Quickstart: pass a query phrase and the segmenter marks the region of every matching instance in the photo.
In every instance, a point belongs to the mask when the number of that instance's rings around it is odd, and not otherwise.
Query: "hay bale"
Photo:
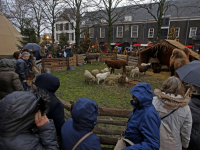
[[[117,82],[118,84],[118,81],[121,76],[122,75],[116,75],[112,74],[108,76],[104,81],[104,83],[110,86],[112,86],[116,84]]]

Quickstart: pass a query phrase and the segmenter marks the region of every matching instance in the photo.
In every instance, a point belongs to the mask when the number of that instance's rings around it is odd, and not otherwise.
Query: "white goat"
[[[131,73],[129,72],[136,67],[134,66],[125,66],[126,68],[126,73],[127,75]]]
[[[87,70],[85,70],[84,75],[85,81],[88,81],[90,85],[90,81],[95,82],[95,77]]]
[[[104,73],[100,73],[96,75],[97,83],[98,85],[100,81],[106,79],[107,76],[110,75],[110,72],[106,72]]]
[[[130,77],[133,77],[134,79],[135,74],[138,75],[139,78],[139,72],[140,74],[139,69],[137,66],[136,68],[131,70]]]

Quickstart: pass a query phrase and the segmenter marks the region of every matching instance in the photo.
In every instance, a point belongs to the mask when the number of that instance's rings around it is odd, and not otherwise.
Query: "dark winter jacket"
[[[199,120],[200,114],[200,95],[192,95],[191,100],[189,104],[189,106],[191,110],[193,123],[192,126],[192,130],[190,138],[190,142],[189,145],[188,150],[200,150],[200,118]]]
[[[98,111],[98,107],[96,103],[92,100],[85,98],[80,98],[75,104],[72,110],[72,118],[68,119],[64,124],[61,131],[62,135],[63,145],[63,150],[72,150],[72,149],[74,146],[83,136],[92,131],[94,124],[97,119]],[[100,141],[97,135],[93,134],[92,134],[85,139],[85,140],[80,143],[76,149],[77,150],[101,150],[100,143]]]
[[[38,127],[38,134],[37,134],[33,131],[33,127],[35,127],[35,122],[34,118],[35,114],[38,110],[38,102],[40,99],[34,94],[29,92],[21,91],[16,91],[12,93],[3,98],[1,102],[0,103],[0,149],[3,150],[57,150],[58,148],[56,136],[56,132],[54,124],[52,120],[48,123],[40,127]]]
[[[59,48],[56,52],[57,58],[62,58],[63,56],[63,51],[60,49]],[[60,56],[59,53],[62,53]]]
[[[127,127],[125,135],[125,139],[126,138],[130,140],[135,144],[133,146],[129,146],[122,150],[159,150],[160,144],[160,140],[159,129],[161,122],[160,118],[156,110],[152,104],[153,96],[153,94],[150,85],[146,83],[140,83],[136,85],[135,85],[130,92],[130,94],[134,95],[139,101],[139,103],[137,104],[133,104],[133,102],[131,102],[134,108],[134,109],[128,120]]]
[[[16,62],[15,68],[15,72],[18,74],[21,81],[29,79],[28,78],[28,68],[27,63],[23,58],[19,58]]]
[[[64,106],[58,98],[54,94],[59,87],[60,86],[60,82],[58,78],[57,77],[47,73],[44,73],[37,76],[35,82],[36,87],[38,87],[44,90],[49,93],[50,99],[49,107],[49,111],[47,112],[47,116],[49,119],[53,119],[54,121],[58,136],[61,137],[61,128],[65,121],[64,118]]]
[[[18,73],[17,75],[14,71],[14,64],[12,60],[6,59],[2,59],[0,62],[0,84],[1,82],[0,91],[0,99],[1,99],[7,95],[8,94],[14,91],[23,91],[23,87],[19,79]]]

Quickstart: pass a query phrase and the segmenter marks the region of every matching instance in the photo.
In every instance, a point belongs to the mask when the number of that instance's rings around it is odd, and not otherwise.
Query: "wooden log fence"
[[[100,139],[100,143],[102,144],[102,150],[113,150],[114,146],[117,142],[119,137],[124,134],[125,129],[128,118],[130,115],[132,111],[130,110],[116,109],[110,108],[98,107],[98,118],[97,120],[98,124],[94,127],[93,132],[98,135]],[[74,102],[72,101],[69,103],[61,99],[59,100],[64,104],[64,108],[68,111],[65,111],[65,118],[67,119],[71,117],[71,115],[69,112],[70,110],[70,113],[73,108]],[[110,120],[111,117],[116,119]],[[110,119],[105,119],[105,117],[109,118]],[[103,120],[102,118],[103,116]],[[118,129],[115,129],[116,128]],[[111,146],[108,146],[109,145]]]
[[[46,70],[47,69],[51,69],[51,71],[59,71],[68,70],[70,69],[70,65],[74,65],[74,67],[78,65],[78,63],[84,63],[84,60],[86,56],[86,54],[74,54],[73,57],[61,58],[50,58],[52,59],[47,58],[43,58],[42,61],[42,70],[43,74]],[[106,60],[110,60],[123,59],[127,60],[129,66],[133,66],[131,65],[137,66],[138,64],[138,57],[128,56],[129,55],[124,55],[113,53],[101,53],[100,57],[100,61],[103,62]],[[95,62],[97,60],[92,60],[92,62]]]

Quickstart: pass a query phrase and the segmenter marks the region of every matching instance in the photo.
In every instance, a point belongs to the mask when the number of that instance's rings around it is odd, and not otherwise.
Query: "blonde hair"
[[[162,86],[161,91],[166,93],[167,94],[174,94],[175,96],[180,95],[184,96],[184,91],[185,93],[184,87],[182,83],[179,78],[173,76],[171,77],[170,77],[166,80],[163,82]]]

